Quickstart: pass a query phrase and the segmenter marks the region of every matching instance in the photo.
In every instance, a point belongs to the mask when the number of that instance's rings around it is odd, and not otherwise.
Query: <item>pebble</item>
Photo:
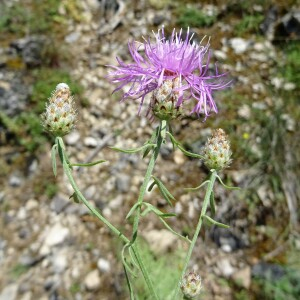
[[[246,289],[249,289],[251,284],[251,268],[248,266],[244,268],[237,271],[233,273],[232,278],[236,283],[238,285]]]
[[[93,137],[88,137],[84,138],[84,144],[85,146],[93,148],[97,147],[98,143],[97,139],[96,139]]]
[[[0,295],[0,300],[16,300],[17,298],[18,289],[18,285],[16,284],[11,284],[7,286],[2,290],[2,291]]]
[[[39,204],[37,200],[33,199],[29,199],[26,203],[25,207],[27,211],[33,210],[39,206]]]
[[[84,284],[87,290],[89,291],[93,291],[97,290],[100,286],[101,282],[98,270],[97,269],[92,271],[87,274],[84,280]]]
[[[245,52],[249,47],[250,43],[249,41],[242,38],[237,37],[229,40],[229,44],[236,54],[241,54]]]
[[[68,228],[61,225],[62,224],[57,223],[52,227],[45,230],[46,237],[44,241],[44,244],[51,247],[54,246],[61,244],[66,240],[70,233],[69,229]]]
[[[100,258],[97,262],[97,266],[100,272],[106,273],[110,271],[111,268],[110,263],[109,261],[102,258]]]
[[[50,206],[51,210],[52,210],[58,214],[64,211],[65,208],[70,204],[70,200],[65,197],[61,194],[57,194],[53,199],[51,202]]]
[[[235,271],[230,262],[227,258],[223,258],[219,260],[218,259],[217,265],[219,270],[224,277],[230,277],[234,272]]]
[[[124,193],[128,192],[130,188],[130,184],[131,178],[129,175],[122,173],[118,175],[117,174],[116,181],[116,188],[120,193]]]
[[[55,253],[52,258],[52,268],[55,273],[60,273],[64,272],[67,267],[67,255],[66,251],[63,250],[58,253]]]
[[[71,33],[65,37],[65,41],[66,43],[70,43],[70,44],[75,42],[79,39],[80,35],[80,32],[78,31],[76,31]]]
[[[21,177],[14,174],[10,176],[9,181],[9,185],[13,187],[19,187],[22,183],[22,181]]]
[[[67,145],[72,146],[76,145],[80,139],[80,133],[77,131],[75,130],[73,131],[69,134],[65,136],[65,140]]]

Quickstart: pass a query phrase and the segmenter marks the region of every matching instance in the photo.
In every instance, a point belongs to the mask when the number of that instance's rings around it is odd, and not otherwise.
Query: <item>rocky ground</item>
[[[299,263],[300,237],[298,224],[299,190],[297,180],[299,161],[299,76],[293,73],[299,64],[293,55],[286,56],[291,43],[299,54],[300,12],[295,0],[286,3],[257,1],[248,6],[243,6],[237,1],[203,1],[202,5],[194,1],[121,1],[73,0],[61,1],[49,22],[52,26],[43,31],[43,22],[33,23],[37,30],[17,26],[22,23],[22,12],[15,9],[20,1],[6,1],[0,25],[3,38],[0,43],[0,184],[0,300],[60,299],[129,299],[119,253],[122,246],[103,224],[89,214],[84,206],[74,203],[68,198],[73,192],[60,166],[56,180],[52,174],[50,154],[51,138],[39,132],[39,123],[28,117],[31,109],[36,113],[38,107],[42,107],[50,94],[36,93],[39,82],[54,72],[57,76],[50,86],[54,89],[58,79],[78,84],[80,88],[73,88],[78,109],[78,122],[75,130],[64,139],[72,161],[77,162],[105,159],[106,163],[90,168],[74,170],[75,179],[86,197],[117,227],[130,235],[132,224],[124,220],[130,208],[135,202],[148,161],[137,154],[127,155],[112,151],[108,146],[128,148],[141,146],[151,135],[156,123],[152,123],[143,115],[137,116],[137,103],[130,101],[119,103],[120,94],[111,94],[115,87],[107,81],[107,65],[116,64],[116,55],[129,62],[127,40],[138,40],[164,25],[167,31],[189,25],[199,42],[203,35],[211,36],[213,58],[223,70],[229,71],[233,84],[229,90],[216,95],[220,113],[211,117],[207,122],[189,117],[173,124],[174,134],[188,149],[198,153],[213,128],[223,127],[230,136],[234,153],[232,166],[221,177],[228,183],[241,187],[242,191],[227,191],[218,185],[215,192],[218,220],[231,226],[229,230],[208,227],[201,234],[190,266],[203,277],[203,299],[286,299],[296,299],[299,292]],[[177,200],[173,208],[169,208],[156,190],[146,195],[148,201],[164,210],[177,213],[177,217],[169,219],[169,224],[177,231],[191,236],[197,222],[204,192],[187,193],[182,188],[200,185],[207,174],[200,162],[186,157],[178,151],[173,152],[171,144],[165,144],[154,171],[172,192]],[[144,217],[141,223],[141,235],[151,249],[150,255],[145,249],[150,268],[163,261],[155,276],[159,279],[167,277],[165,273],[177,275],[187,246],[167,231],[155,216]],[[28,1],[28,7],[37,16],[43,4],[36,6],[34,1]],[[138,279],[139,299],[147,299]],[[202,11],[201,17],[192,15],[190,11]],[[61,69],[67,70],[69,78],[59,74]],[[41,73],[45,65],[52,73]],[[30,120],[33,125],[28,129],[25,120]],[[290,278],[290,269],[295,276]]]

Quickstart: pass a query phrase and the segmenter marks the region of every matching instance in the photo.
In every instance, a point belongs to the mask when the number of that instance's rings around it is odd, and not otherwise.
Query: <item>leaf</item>
[[[88,167],[92,166],[106,162],[106,160],[98,160],[98,161],[87,163],[80,163],[70,164],[71,167],[76,166]]]
[[[157,184],[156,183],[154,180],[148,188],[148,192],[152,191],[153,187]]]
[[[174,206],[173,205],[171,201],[171,200],[175,201],[176,200],[174,196],[170,193],[163,183],[156,177],[152,175],[154,182],[150,187],[152,188],[154,183],[157,185],[161,193],[164,198],[169,204],[170,206]]]
[[[168,132],[166,133],[170,136],[171,142],[172,140],[173,146],[175,144],[177,148],[187,156],[195,158],[198,158],[203,159],[203,156],[201,155],[190,152],[184,149],[181,145],[170,132]]]
[[[230,228],[230,226],[224,224],[216,221],[209,217],[210,216],[204,215],[201,217],[203,218],[210,224],[211,224],[224,228]]]
[[[138,148],[127,149],[123,149],[115,147],[110,147],[111,149],[124,153],[133,154],[131,153],[136,153],[142,151],[143,151],[149,147],[151,148],[149,149],[156,147],[156,144],[150,144],[148,143]]]
[[[80,203],[80,200],[76,192],[75,192],[68,198],[71,199],[73,198],[73,201],[76,203]]]
[[[137,277],[136,273],[134,272],[127,262],[125,256],[125,252],[126,248],[130,247],[130,244],[126,244],[126,246],[125,244],[121,252],[121,258],[124,266],[126,267],[128,271],[132,276]]]
[[[239,190],[242,188],[236,187],[231,187],[224,184],[224,183],[218,175],[216,175],[216,176],[223,187],[230,190]]]
[[[54,144],[51,150],[51,153],[52,167],[55,178],[57,175],[57,165],[56,160],[57,148],[57,144]]]
[[[164,218],[167,218],[176,216],[176,214],[172,213],[165,213],[161,212],[161,211],[151,204],[146,202],[143,202],[144,205],[148,207],[147,208],[146,210],[154,212],[157,216]]]
[[[156,142],[159,131],[159,127],[157,127],[153,132],[151,136],[150,140],[147,141],[147,143],[148,145],[153,144],[157,143]],[[142,157],[145,158],[149,153],[151,149],[151,147],[147,147],[149,148],[146,148],[144,152]]]
[[[140,207],[140,202],[139,204],[138,202],[134,204],[128,213],[126,217],[127,220],[134,212],[137,208],[139,205]]]
[[[210,182],[211,181],[207,180],[205,181],[200,185],[194,188],[184,188],[184,190],[190,191],[194,191],[199,189],[206,184]]]
[[[215,216],[215,211],[216,213],[215,206],[214,192],[212,190],[210,197],[210,204],[211,212],[212,216]]]

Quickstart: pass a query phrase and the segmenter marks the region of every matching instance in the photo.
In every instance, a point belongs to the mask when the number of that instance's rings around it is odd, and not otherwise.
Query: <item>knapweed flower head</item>
[[[232,153],[230,148],[230,144],[225,133],[223,129],[217,129],[213,131],[212,136],[208,140],[205,145],[202,151],[203,159],[204,163],[208,169],[221,170],[227,167],[232,162],[231,157]]]
[[[204,46],[193,42],[188,28],[188,30],[184,39],[181,29],[178,33],[174,29],[170,38],[167,39],[164,32],[164,28],[156,33],[154,33],[155,40],[145,39],[143,43],[133,42],[129,42],[128,47],[131,55],[134,62],[128,64],[117,58],[119,66],[110,66],[116,70],[110,72],[110,76],[112,82],[120,84],[114,91],[121,90],[124,86],[129,85],[129,89],[124,94],[122,99],[131,98],[140,100],[139,114],[147,95],[152,94],[150,108],[156,116],[159,109],[160,103],[167,104],[167,111],[171,106],[178,110],[186,102],[194,101],[194,106],[189,113],[204,114],[205,118],[212,112],[218,112],[212,93],[216,90],[220,90],[230,85],[225,74],[219,73],[217,67],[215,67],[214,75],[210,73],[209,66],[210,59],[209,42]],[[165,104],[162,109],[166,109]],[[144,54],[140,53],[143,49]],[[174,115],[178,115],[175,111]]]
[[[196,297],[196,296],[200,294],[202,287],[201,276],[196,273],[192,271],[188,273],[183,277],[180,287],[185,298],[186,299],[192,299]]]
[[[58,136],[63,136],[67,134],[71,131],[74,126],[75,121],[76,117],[76,109],[75,111],[73,96],[71,96],[70,88],[67,84],[63,83],[59,83],[56,88],[52,93],[48,104],[46,104],[46,110],[41,116],[43,125],[45,130],[57,137]]]

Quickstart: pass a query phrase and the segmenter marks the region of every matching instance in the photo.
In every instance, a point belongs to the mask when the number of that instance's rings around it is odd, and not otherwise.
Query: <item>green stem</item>
[[[73,177],[71,172],[68,158],[66,154],[65,149],[64,143],[61,137],[56,137],[56,143],[58,147],[58,151],[61,161],[63,165],[64,172],[65,172],[71,184],[71,185],[79,199],[82,201],[91,212],[93,214],[106,225],[107,225],[109,229],[121,239],[125,244],[129,244],[130,240],[114,226],[99,213],[88,201],[83,195],[80,191]],[[132,245],[132,248],[137,261],[146,283],[148,287],[153,299],[159,300],[159,299],[154,289],[152,282],[142,260],[136,245]]]
[[[128,243],[130,242],[128,238],[126,237],[115,227],[96,210],[83,195],[80,191],[71,173],[70,166],[68,162],[69,161],[67,156],[65,152],[65,149],[63,141],[61,137],[58,137],[57,140],[58,149],[61,161],[62,162],[64,171],[67,176],[72,187],[78,197],[91,212],[93,214],[106,225],[107,225],[110,230],[115,234],[121,238],[124,243]]]
[[[146,190],[152,174],[155,164],[157,158],[160,151],[161,146],[164,140],[164,135],[166,131],[166,127],[167,125],[166,121],[161,121],[161,122],[157,137],[156,146],[153,151],[149,162],[143,182],[142,187],[141,185],[140,191],[137,202],[137,207],[133,223],[133,230],[132,239],[131,243],[133,244],[137,236],[138,230],[139,221],[141,213],[141,209]]]
[[[207,188],[202,208],[197,226],[191,243],[187,254],[185,259],[184,266],[182,270],[180,279],[176,287],[173,300],[174,299],[175,300],[178,298],[178,294],[180,289],[180,284],[185,274],[192,255],[193,250],[194,248],[201,229],[203,221],[203,217],[206,213],[207,208],[210,201],[210,198],[217,175],[216,171],[212,171]]]

